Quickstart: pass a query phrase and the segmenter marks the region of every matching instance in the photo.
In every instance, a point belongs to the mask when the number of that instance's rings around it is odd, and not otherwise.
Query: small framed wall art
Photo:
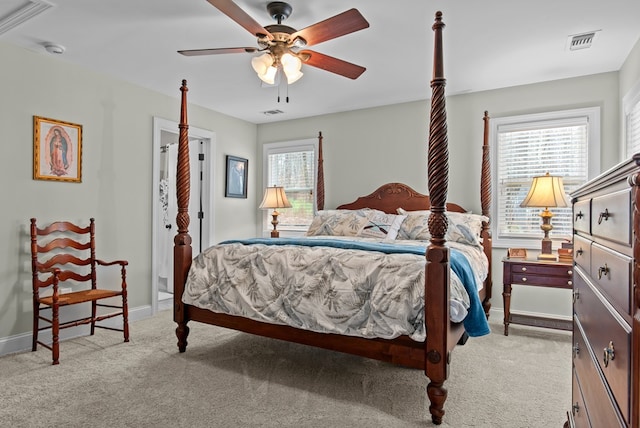
[[[34,116],[34,145],[33,178],[37,180],[47,180],[73,182],[81,182],[82,148],[82,125],[42,117]]]
[[[508,258],[517,258],[526,259],[527,255],[527,250],[523,248],[509,248],[508,251]]]
[[[247,186],[248,164],[248,160],[243,158],[227,155],[226,158],[226,169],[225,192],[225,197],[242,198],[247,198]]]

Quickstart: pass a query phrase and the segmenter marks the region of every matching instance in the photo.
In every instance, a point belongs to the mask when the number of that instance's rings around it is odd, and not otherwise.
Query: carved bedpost
[[[491,203],[492,197],[491,190],[491,168],[490,155],[489,134],[490,126],[489,128],[490,118],[488,112],[485,110],[483,119],[484,123],[484,129],[482,153],[481,189],[481,204],[482,214],[490,218],[491,214]],[[492,293],[492,274],[491,270],[492,262],[492,239],[490,229],[490,221],[488,222],[483,222],[481,233],[483,243],[484,251],[489,261],[489,269],[487,277],[484,284],[486,291],[486,296],[482,304],[485,313],[488,319],[491,306],[490,300]]]
[[[179,128],[179,140],[176,179],[178,212],[176,217],[177,229],[177,234],[174,239],[174,320],[178,325],[176,329],[176,335],[178,339],[178,347],[180,352],[185,352],[189,330],[187,325],[188,319],[185,312],[185,307],[181,300],[192,257],[192,240],[188,232],[188,228],[190,220],[188,211],[190,190],[190,176],[187,107],[187,100],[186,95],[188,90],[186,80],[182,80],[181,91],[181,108]]]
[[[319,146],[318,147],[318,156],[317,185],[317,189],[316,202],[317,210],[324,210],[324,202],[325,194],[324,183],[323,160],[323,139],[322,134],[323,133],[319,132],[318,139]]]
[[[448,145],[444,87],[446,83],[443,70],[443,55],[442,32],[445,25],[442,21],[442,13],[438,11],[432,28],[434,32],[434,55],[430,120],[428,155],[428,186],[431,205],[431,214],[429,218],[429,228],[432,238],[426,253],[426,268],[425,297],[429,310],[425,310],[426,338],[426,353],[425,372],[430,380],[427,389],[430,402],[430,412],[434,424],[441,425],[444,412],[444,403],[447,397],[447,391],[443,385],[448,376],[449,354],[448,356],[449,304],[450,291],[449,286],[449,250],[445,245],[445,236],[448,226],[448,221],[445,213],[448,188]]]

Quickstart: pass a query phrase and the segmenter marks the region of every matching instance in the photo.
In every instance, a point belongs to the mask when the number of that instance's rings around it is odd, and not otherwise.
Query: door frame
[[[160,213],[160,203],[159,199],[160,189],[160,155],[162,143],[161,136],[163,131],[179,135],[179,126],[178,122],[157,117],[153,117],[152,198],[152,242],[151,255],[152,259],[151,268],[151,300],[152,314],[156,314],[158,310],[158,277],[159,269],[158,262],[159,252],[157,248],[159,239],[158,233]],[[213,172],[215,153],[215,133],[210,130],[189,126],[189,141],[199,140],[204,142],[202,149],[204,160],[202,164],[202,209],[204,213],[201,242],[202,248],[207,248],[214,240],[214,199],[212,190],[214,186],[214,176]],[[190,214],[189,234],[192,234],[198,217]],[[194,257],[199,249],[194,249]],[[192,187],[195,181],[191,179]]]

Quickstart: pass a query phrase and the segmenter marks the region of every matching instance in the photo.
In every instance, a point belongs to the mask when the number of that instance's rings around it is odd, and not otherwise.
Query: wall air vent
[[[54,6],[54,5],[43,0],[28,0],[25,4],[8,15],[0,16],[0,35],[19,25],[36,16]]]
[[[583,49],[590,48],[596,35],[597,31],[594,31],[586,33],[570,36],[569,37],[569,50],[571,51]]]
[[[281,114],[285,113],[281,110],[277,109],[273,110],[269,110],[261,112],[265,115],[269,116],[274,115]]]

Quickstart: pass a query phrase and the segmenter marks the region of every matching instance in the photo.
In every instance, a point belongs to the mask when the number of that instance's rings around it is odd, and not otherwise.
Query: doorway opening
[[[177,210],[176,183],[176,173],[179,132],[178,122],[153,117],[153,179],[152,260],[152,310],[154,314],[159,310],[172,308],[173,304],[173,240],[177,232],[176,220]],[[193,258],[213,242],[213,198],[210,193],[213,186],[213,155],[215,133],[210,131],[189,126],[190,195],[189,206],[189,234],[192,238]]]

